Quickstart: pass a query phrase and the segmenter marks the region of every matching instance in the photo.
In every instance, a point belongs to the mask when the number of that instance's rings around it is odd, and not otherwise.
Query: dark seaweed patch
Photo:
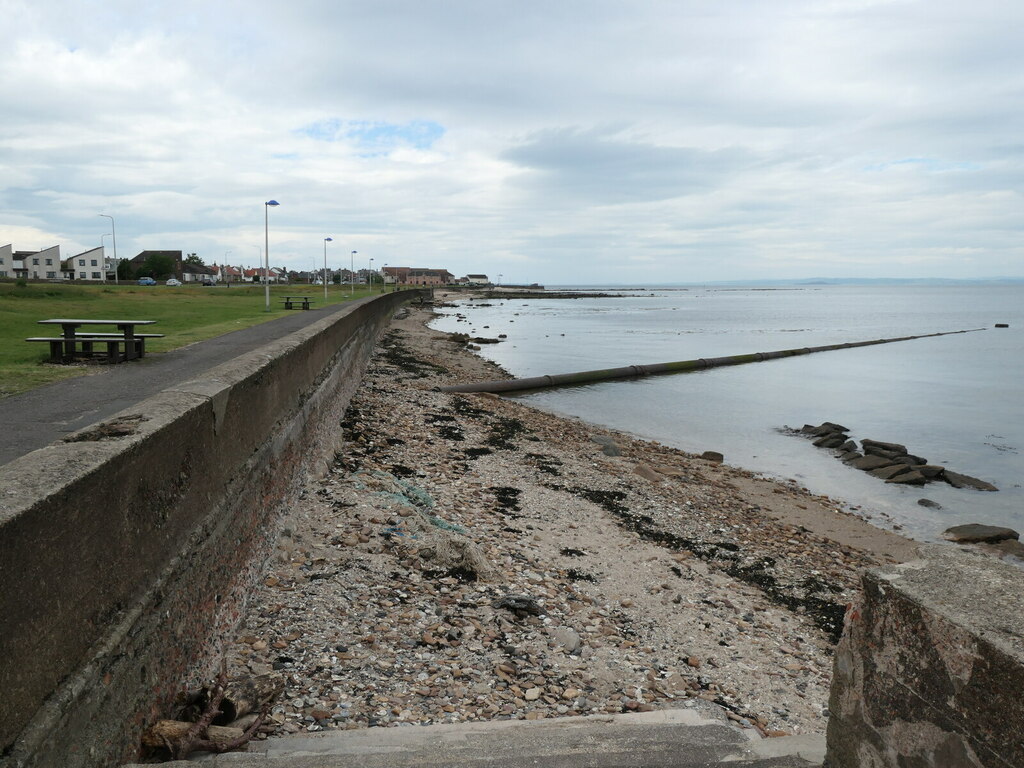
[[[492,447],[504,450],[516,450],[515,439],[521,435],[526,435],[528,431],[524,424],[517,418],[497,417],[490,425],[491,433],[485,442]]]
[[[748,565],[733,564],[726,572],[731,576],[759,588],[774,601],[796,612],[803,612],[837,644],[842,633],[845,610],[844,606],[818,596],[814,593],[821,586],[826,586],[828,591],[838,591],[835,587],[815,578],[805,579],[795,592],[789,591],[778,583],[777,579],[771,571],[775,564],[774,558],[764,557]],[[807,589],[810,584],[815,589]]]
[[[475,459],[481,456],[490,454],[494,452],[490,448],[482,447],[472,447],[464,450],[464,453],[467,459]]]
[[[578,569],[573,568],[566,571],[566,577],[572,581],[585,581],[591,583],[597,583],[599,579],[595,576]]]
[[[467,398],[457,396],[452,398],[451,402],[451,406],[454,412],[460,415],[472,418],[481,418],[490,414],[489,412],[473,405]]]
[[[384,360],[391,365],[416,378],[422,378],[432,374],[443,374],[449,372],[444,368],[436,364],[421,360],[416,357],[403,345],[398,340],[398,333],[390,330],[383,338],[381,344]]]
[[[518,499],[521,493],[518,488],[504,487],[493,487],[488,489],[495,497],[499,508],[516,511],[522,510],[518,503]]]
[[[553,457],[537,454],[530,453],[525,455],[539,471],[556,476],[560,475],[558,468],[564,463]]]

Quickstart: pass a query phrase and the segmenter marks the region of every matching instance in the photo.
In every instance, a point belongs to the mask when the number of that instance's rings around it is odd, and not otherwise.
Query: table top
[[[306,294],[301,295],[293,296],[287,296],[281,297],[285,300],[296,299],[312,299],[314,295]]]
[[[91,319],[79,319],[58,318],[37,321],[41,324],[80,325],[143,325],[156,323],[158,321],[152,320],[113,320]]]

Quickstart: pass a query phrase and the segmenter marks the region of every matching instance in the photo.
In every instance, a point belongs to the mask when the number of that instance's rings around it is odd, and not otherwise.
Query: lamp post
[[[232,250],[226,250],[224,257],[224,263],[221,268],[226,286],[230,286],[229,276],[228,269],[228,257]]]
[[[101,236],[101,251],[103,255],[101,257],[103,279],[103,282],[106,282],[106,265],[105,250],[104,239],[112,234],[108,233],[103,233]]]
[[[115,224],[113,216],[105,214],[98,214],[99,216],[109,218],[111,221],[112,232],[111,233],[114,253],[115,269],[115,284],[119,284],[118,273],[118,269],[119,263],[117,258],[116,241],[116,233]],[[106,273],[104,265],[103,274],[104,283]]]
[[[265,201],[265,238],[264,261],[265,306],[265,312],[271,312],[270,302],[269,279],[269,243],[268,212],[270,206],[277,206],[280,204],[275,200]]]
[[[373,277],[372,264],[374,259],[370,257],[369,263],[367,279],[369,287],[371,294],[373,290],[373,282],[372,275]]]
[[[324,240],[324,270],[323,274],[324,292],[325,305],[328,298],[327,275],[327,243],[333,241],[333,237],[326,237]]]
[[[353,250],[350,256],[350,297],[354,296],[354,257],[357,251]]]
[[[388,262],[387,264],[386,262],[382,271],[382,293],[386,293],[386,282]]]

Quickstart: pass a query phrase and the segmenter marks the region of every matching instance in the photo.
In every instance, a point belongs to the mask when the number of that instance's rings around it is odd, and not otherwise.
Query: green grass
[[[87,365],[52,365],[47,362],[49,349],[47,344],[24,342],[25,338],[36,336],[60,336],[60,327],[39,325],[38,320],[59,318],[155,320],[157,324],[139,330],[166,334],[164,338],[148,340],[147,352],[160,353],[279,317],[297,310],[285,310],[279,296],[308,294],[314,298],[314,307],[323,307],[323,287],[305,285],[271,286],[271,312],[266,312],[263,286],[202,287],[198,286],[169,287],[162,285],[145,287],[136,285],[31,284],[19,286],[13,282],[0,282],[0,397],[12,395],[55,380],[86,374],[97,369]],[[350,300],[350,286],[328,286],[328,305]],[[369,290],[357,287],[354,294],[356,299],[366,296]],[[116,331],[111,327],[96,330]]]

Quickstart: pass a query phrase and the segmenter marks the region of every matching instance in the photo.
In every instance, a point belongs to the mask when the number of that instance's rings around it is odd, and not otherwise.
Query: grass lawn
[[[166,334],[165,338],[147,340],[146,350],[158,353],[270,320],[287,313],[278,296],[310,294],[315,300],[314,307],[324,307],[322,287],[306,285],[271,286],[271,312],[266,312],[263,286],[182,286],[94,285],[45,283],[20,286],[13,282],[1,282],[0,287],[0,397],[8,396],[56,380],[88,373],[94,366],[48,364],[49,346],[42,343],[27,343],[23,339],[34,336],[60,336],[60,326],[38,326],[38,320],[59,318],[155,320],[158,324],[139,330]],[[328,289],[328,305],[350,300],[350,287],[331,285]],[[369,290],[357,287],[354,294],[356,299],[366,296]],[[116,331],[114,326],[97,330]]]

